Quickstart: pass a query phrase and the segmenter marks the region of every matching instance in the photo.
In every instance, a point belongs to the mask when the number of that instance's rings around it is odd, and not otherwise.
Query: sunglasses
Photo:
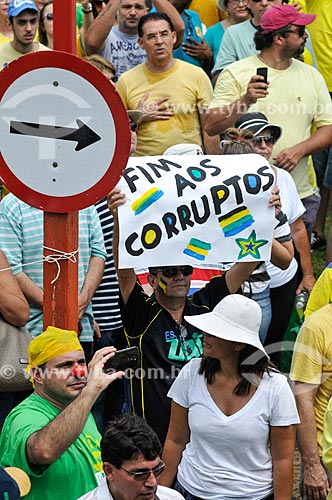
[[[102,6],[103,3],[108,4],[109,0],[92,0],[92,1],[95,6]]]
[[[300,37],[303,37],[305,33],[305,26],[297,26],[295,30],[290,30],[292,29],[287,30],[286,33],[291,33],[296,34]]]
[[[186,277],[191,275],[193,272],[193,267],[189,265],[184,265],[186,266],[175,267],[177,266],[168,266],[160,269],[160,272],[161,270],[163,276],[169,278],[175,277],[180,272]]]
[[[109,80],[109,81],[113,81],[111,82],[116,83],[118,81],[119,77],[116,75],[114,75],[110,77]]]
[[[138,131],[137,130],[138,126],[137,123],[130,118],[129,120],[130,124],[130,128],[132,132]]]
[[[266,135],[268,136],[260,136],[254,137],[254,145],[261,145],[263,141],[268,145],[274,145],[276,141],[274,137],[270,135]]]
[[[48,21],[52,21],[53,19],[53,13],[47,13],[43,18],[43,19],[47,19]]]
[[[157,477],[165,470],[166,466],[162,461],[155,467],[156,468],[150,470],[144,471],[130,471],[123,468],[120,469],[124,471],[128,474],[132,476],[134,480],[139,481],[147,481],[150,476],[151,472],[156,477]]]

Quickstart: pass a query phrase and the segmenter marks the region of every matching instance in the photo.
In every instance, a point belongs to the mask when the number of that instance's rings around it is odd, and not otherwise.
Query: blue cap
[[[15,17],[25,10],[32,10],[38,13],[39,13],[39,11],[35,4],[33,0],[11,0],[9,5],[8,8],[8,17]]]

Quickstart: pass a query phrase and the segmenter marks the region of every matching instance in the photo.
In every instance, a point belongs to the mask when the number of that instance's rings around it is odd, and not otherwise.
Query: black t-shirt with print
[[[191,359],[202,355],[202,341],[203,333],[195,327],[182,320],[182,324],[178,325],[169,313],[156,300],[154,295],[148,297],[143,290],[141,285],[137,282],[125,306],[120,302],[123,323],[127,340],[129,346],[138,346],[141,354],[140,367],[131,379],[131,397],[134,412],[144,417],[157,433],[162,443],[165,439],[169,422],[171,401],[167,396],[168,391],[181,368]],[[201,314],[211,311],[220,300],[229,294],[225,279],[225,275],[215,277],[203,288],[199,290],[186,300],[184,315],[194,315]]]

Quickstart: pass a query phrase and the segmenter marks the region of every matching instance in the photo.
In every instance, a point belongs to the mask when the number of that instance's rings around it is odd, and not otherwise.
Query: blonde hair
[[[221,150],[221,155],[240,154],[246,154],[255,153],[253,142],[254,136],[249,130],[232,128],[228,128],[222,135],[223,138],[220,144]]]

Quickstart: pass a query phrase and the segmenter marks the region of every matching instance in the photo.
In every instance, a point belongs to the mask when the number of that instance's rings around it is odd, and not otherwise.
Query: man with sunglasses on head
[[[165,465],[161,459],[162,447],[157,435],[145,421],[137,415],[125,414],[112,420],[108,423],[101,442],[101,454],[106,481],[96,488],[78,499],[79,500],[137,500],[141,498],[148,500],[183,500],[182,495],[176,491],[163,486],[158,486],[157,479],[165,469]]]
[[[307,38],[305,27],[314,21],[316,16],[312,14],[301,14],[292,5],[276,5],[266,11],[254,39],[259,53],[231,64],[224,70],[215,87],[214,96],[207,114],[205,125],[207,133],[212,136],[223,131],[234,123],[239,116],[249,110],[262,112],[273,122],[281,126],[283,130],[283,135],[273,149],[272,159],[275,165],[290,172],[295,182],[300,198],[306,209],[303,218],[309,238],[316,218],[319,202],[310,183],[308,173],[308,156],[325,148],[332,142],[332,105],[324,79],[316,69],[295,59],[299,55],[303,52]],[[265,67],[268,72],[267,83],[262,75],[257,75],[257,68]],[[313,127],[317,128],[312,134]]]
[[[33,0],[11,0],[8,9],[8,18],[13,30],[13,39],[0,47],[0,70],[14,60],[18,59],[21,56],[29,53],[50,49],[41,43],[34,41],[36,34],[38,23],[38,18],[39,12]]]
[[[224,275],[213,277],[204,287],[188,297],[193,269],[190,265],[177,265],[149,268],[148,281],[154,292],[151,297],[146,294],[140,284],[133,269],[118,269],[118,227],[117,207],[125,203],[125,194],[115,187],[109,195],[108,205],[114,216],[114,232],[113,249],[120,290],[120,306],[126,339],[129,346],[137,345],[140,350],[140,369],[135,372],[131,379],[131,401],[133,411],[144,417],[157,434],[162,444],[165,439],[169,423],[171,402],[167,397],[168,390],[183,366],[193,358],[201,357],[203,333],[185,321],[184,316],[204,313],[213,309],[218,302],[228,294],[238,292],[242,284],[250,275],[257,265],[257,262],[236,262]],[[269,201],[275,205],[276,196]]]
[[[90,26],[85,36],[85,50],[87,54],[97,53],[109,60],[115,65],[118,76],[138,65],[146,60],[146,55],[145,51],[138,43],[138,22],[149,10],[147,0],[114,0],[106,2],[106,6]],[[172,20],[177,35],[176,48],[181,44],[184,32],[184,23],[175,7],[167,0],[154,0],[153,4],[157,11],[166,13]]]

